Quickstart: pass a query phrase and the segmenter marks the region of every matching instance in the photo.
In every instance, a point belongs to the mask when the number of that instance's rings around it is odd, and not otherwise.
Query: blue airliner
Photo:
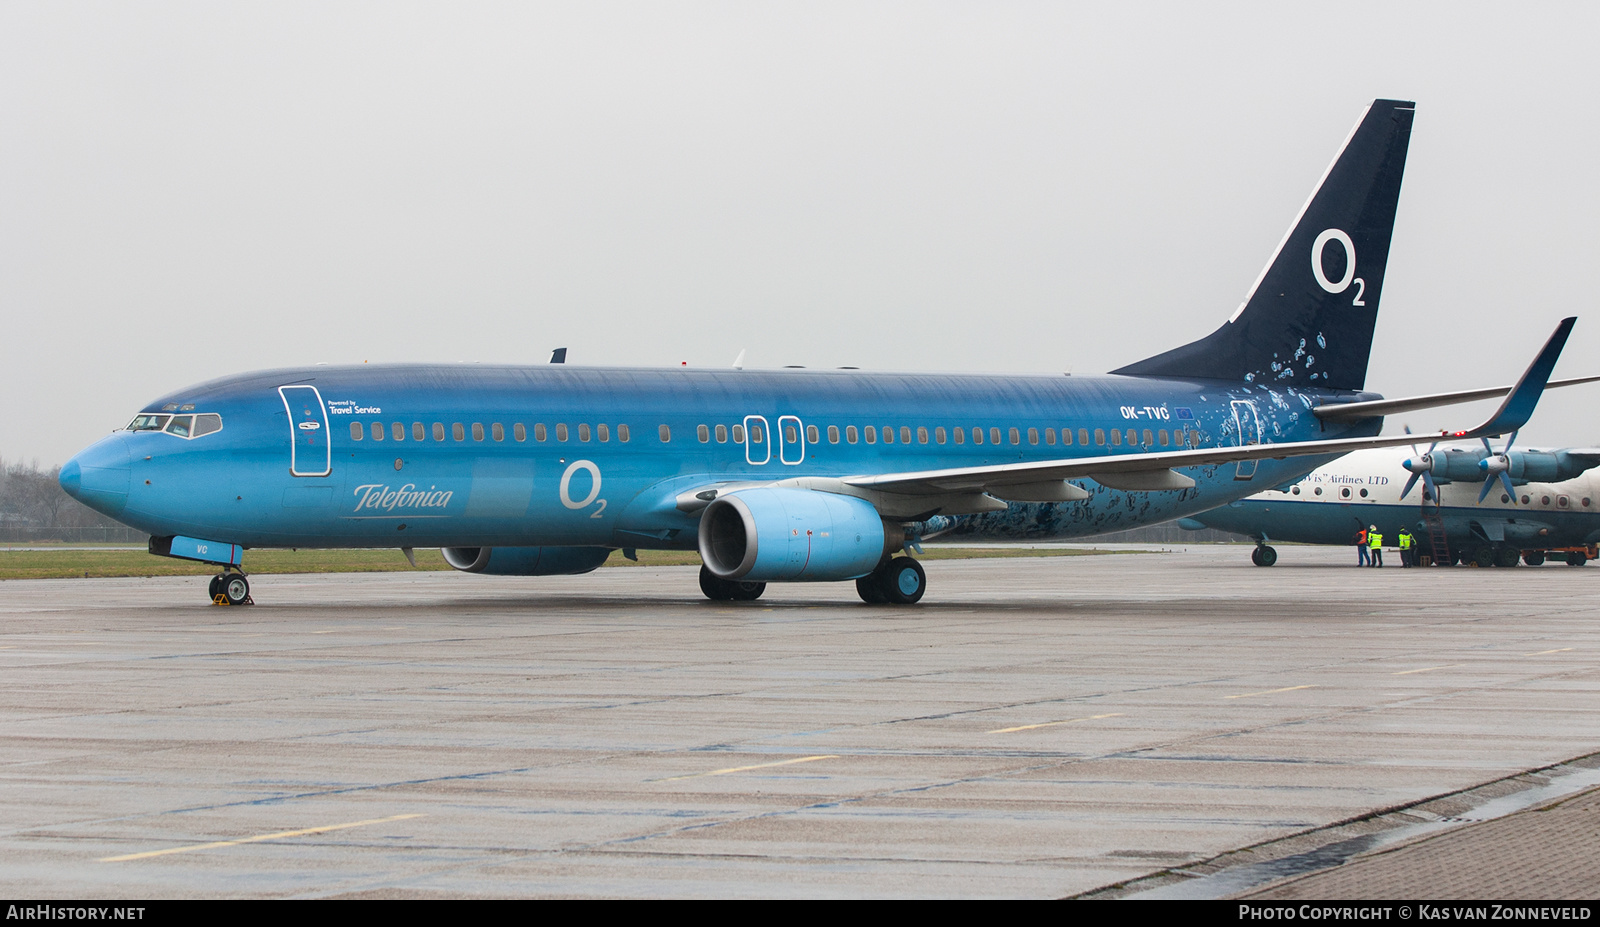
[[[857,371],[582,368],[566,364],[321,366],[250,373],[188,387],[150,403],[128,425],[75,456],[61,471],[62,488],[89,506],[152,535],[151,553],[217,564],[213,601],[250,601],[241,555],[249,548],[439,547],[457,570],[502,575],[572,574],[593,570],[617,549],[699,549],[702,591],[713,600],[754,600],[769,582],[853,580],[867,602],[914,603],[924,594],[926,575],[912,553],[928,526],[957,515],[993,518],[999,534],[1015,530],[1018,519],[1055,538],[1090,535],[1188,516],[1300,477],[1340,453],[1419,440],[1377,437],[1385,414],[1503,393],[1501,410],[1462,438],[1511,432],[1531,414],[1573,322],[1564,320],[1516,387],[1388,401],[1363,389],[1414,111],[1412,103],[1380,100],[1368,106],[1233,317],[1207,337],[1099,377],[866,373]]]

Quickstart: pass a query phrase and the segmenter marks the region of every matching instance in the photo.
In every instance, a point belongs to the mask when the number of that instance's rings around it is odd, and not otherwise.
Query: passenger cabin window
[[[1159,444],[1164,447],[1169,445],[1169,432],[1165,429],[1160,429],[1158,432],[1158,436]]]
[[[902,444],[907,444],[911,443],[911,429],[907,426],[901,426],[900,431],[900,440]],[[923,432],[923,443],[926,443],[925,430]]]
[[[744,429],[742,425],[738,424],[732,426],[732,439],[735,444],[743,444],[745,441]]]
[[[875,444],[877,439],[877,431],[875,426],[864,426],[863,433],[866,444]]]
[[[882,431],[882,438],[884,443],[889,444],[894,443],[895,437],[895,433],[893,427],[889,426],[883,426]]]
[[[474,441],[480,441],[484,440],[484,429],[482,423],[472,423],[472,436]]]
[[[659,440],[663,443],[669,443],[671,439],[671,432],[669,426],[665,424],[661,424],[658,428],[658,434]]]
[[[955,444],[960,445],[964,443],[965,437],[965,429],[960,427],[952,428],[952,433]]]
[[[1069,446],[1073,444],[1073,433],[1070,428],[1066,427],[1061,429],[1061,443]],[[1087,440],[1083,440],[1078,443],[1086,444]]]
[[[697,426],[697,434],[698,440],[702,443],[708,443],[710,439],[710,430],[707,425],[702,424]]]
[[[564,423],[558,423],[555,427],[555,431],[556,439],[563,442],[567,441],[569,436],[568,426]]]
[[[629,426],[625,424],[620,424],[617,429],[619,440],[620,442],[627,443],[630,439],[630,435]]]
[[[947,434],[946,429],[942,426],[937,426],[934,431],[934,439],[937,444],[942,445],[947,443]]]
[[[1110,431],[1111,446],[1120,446],[1122,442],[1122,434],[1120,430],[1114,429]]]
[[[830,425],[827,429],[828,440],[830,444],[838,444],[840,440],[840,431],[837,425]]]
[[[413,440],[420,442],[426,440],[426,429],[423,423],[415,421],[412,425],[412,432]]]
[[[1008,431],[1009,439],[1011,445],[1019,445],[1021,441],[1019,429],[1015,427],[1011,427]]]
[[[1152,431],[1146,428],[1143,432],[1143,445],[1148,447],[1154,444]]]
[[[984,442],[984,433],[982,428],[978,427],[972,427],[972,442],[976,445],[982,445]]]
[[[997,427],[991,427],[989,430],[989,438],[991,444],[998,445],[1002,443],[1002,438],[1000,429]]]
[[[1089,444],[1089,431],[1085,428],[1080,428],[1077,433],[1078,435],[1078,444],[1086,446]]]
[[[589,442],[591,439],[591,427],[586,423],[578,424],[578,438],[580,442]]]
[[[715,436],[717,443],[726,443],[728,439],[728,430],[727,425],[719,424],[715,426]]]
[[[465,433],[464,426],[460,423],[452,423],[452,435],[454,440],[459,442],[465,440]]]
[[[784,439],[788,444],[792,445],[798,442],[798,433],[794,425],[784,425]]]
[[[436,422],[432,424],[433,440],[441,442],[445,440],[445,429],[443,423]]]
[[[858,430],[855,425],[846,426],[845,433],[846,442],[853,445],[858,442]]]
[[[505,437],[504,426],[500,423],[493,423],[491,427],[491,434],[494,441],[499,442],[503,441]]]
[[[610,434],[609,427],[605,424],[596,425],[597,437],[600,442],[609,442]]]
[[[806,430],[808,443],[813,444],[819,443],[819,432],[817,426],[813,425],[807,425]]]
[[[525,424],[520,423],[515,423],[513,427],[513,432],[514,440],[518,442],[525,442],[527,435]]]
[[[404,441],[406,433],[404,424],[399,422],[394,422],[391,427],[392,431],[392,436],[395,441]]]
[[[749,429],[749,435],[751,443],[758,444],[763,443],[764,435],[763,428],[759,425],[751,425]]]
[[[362,423],[358,421],[352,421],[350,424],[350,436],[353,441],[360,441],[364,440],[364,428]]]
[[[1098,446],[1104,446],[1106,443],[1105,430],[1097,428],[1094,433],[1095,443]]]
[[[371,430],[372,440],[382,442],[385,438],[385,429],[383,423],[379,422],[375,422],[371,424]]]

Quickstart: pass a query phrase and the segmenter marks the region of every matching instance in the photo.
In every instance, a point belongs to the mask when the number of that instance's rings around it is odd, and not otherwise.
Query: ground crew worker
[[[1408,529],[1403,527],[1398,531],[1398,544],[1400,553],[1402,567],[1410,567],[1414,565],[1415,553],[1414,540]]]
[[[1354,539],[1358,550],[1358,566],[1370,566],[1368,550],[1368,544],[1367,529],[1359,529]]]
[[[1368,527],[1368,544],[1372,567],[1382,568],[1382,549],[1383,535],[1378,532],[1374,524]]]

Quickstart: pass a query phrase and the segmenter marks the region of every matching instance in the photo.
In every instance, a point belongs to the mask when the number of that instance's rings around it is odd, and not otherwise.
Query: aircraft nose
[[[120,435],[111,435],[82,451],[61,468],[58,479],[63,491],[94,510],[115,518],[126,506],[131,476],[131,456],[125,441]]]

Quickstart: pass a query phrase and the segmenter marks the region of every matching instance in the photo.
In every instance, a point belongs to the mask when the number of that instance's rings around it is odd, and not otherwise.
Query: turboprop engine
[[[599,567],[611,553],[611,548],[595,547],[457,547],[441,549],[445,561],[456,570],[491,575],[572,575],[590,572]]]
[[[856,497],[803,489],[764,487],[723,494],[704,509],[699,528],[699,549],[706,567],[719,578],[755,582],[778,581],[835,581],[863,577],[875,568],[885,552],[887,536],[882,518],[871,504]]]

